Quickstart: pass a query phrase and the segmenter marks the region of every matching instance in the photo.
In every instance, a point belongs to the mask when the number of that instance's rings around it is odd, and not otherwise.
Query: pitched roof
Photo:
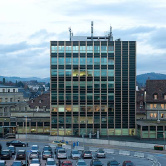
[[[50,107],[50,93],[46,93],[44,94],[43,94],[35,98],[30,100],[29,102],[28,100],[28,103],[31,109],[32,108],[36,108],[37,105],[39,108],[47,107],[45,108],[49,109]],[[32,101],[33,99],[33,103]]]
[[[146,102],[166,102],[166,100],[164,100],[164,94],[166,94],[166,80],[147,80],[146,83]],[[157,99],[154,100],[154,94],[157,94]]]

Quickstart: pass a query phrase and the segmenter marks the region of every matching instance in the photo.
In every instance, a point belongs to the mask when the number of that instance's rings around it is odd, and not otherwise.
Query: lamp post
[[[27,166],[27,116],[23,116],[26,118],[26,166]]]
[[[19,141],[19,136],[18,131],[19,125],[17,125],[17,131],[18,139]]]
[[[165,149],[165,132],[163,132],[164,144],[164,151]]]

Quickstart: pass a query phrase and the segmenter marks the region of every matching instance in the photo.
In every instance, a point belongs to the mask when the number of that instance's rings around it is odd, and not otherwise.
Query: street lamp
[[[163,132],[164,144],[164,151],[165,149],[165,132]]]
[[[23,116],[26,118],[26,166],[27,166],[27,116]]]
[[[19,136],[18,131],[19,125],[17,125],[17,131],[18,139],[19,141]]]

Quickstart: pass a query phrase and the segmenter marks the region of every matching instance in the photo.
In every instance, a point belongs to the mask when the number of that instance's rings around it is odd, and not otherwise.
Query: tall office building
[[[106,36],[93,36],[93,23],[91,26],[91,36],[74,36],[70,33],[70,41],[50,41],[50,55],[51,91],[51,135],[79,135],[93,133],[91,134],[99,133],[104,136],[109,135],[135,135],[135,99],[136,94],[135,90],[136,84],[136,41],[121,41],[120,39],[113,41],[112,28],[110,28],[110,33]]]

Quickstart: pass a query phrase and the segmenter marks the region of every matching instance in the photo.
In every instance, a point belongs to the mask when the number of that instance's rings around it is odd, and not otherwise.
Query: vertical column
[[[59,66],[58,68],[59,64],[59,40],[57,43],[57,135],[59,135]]]

